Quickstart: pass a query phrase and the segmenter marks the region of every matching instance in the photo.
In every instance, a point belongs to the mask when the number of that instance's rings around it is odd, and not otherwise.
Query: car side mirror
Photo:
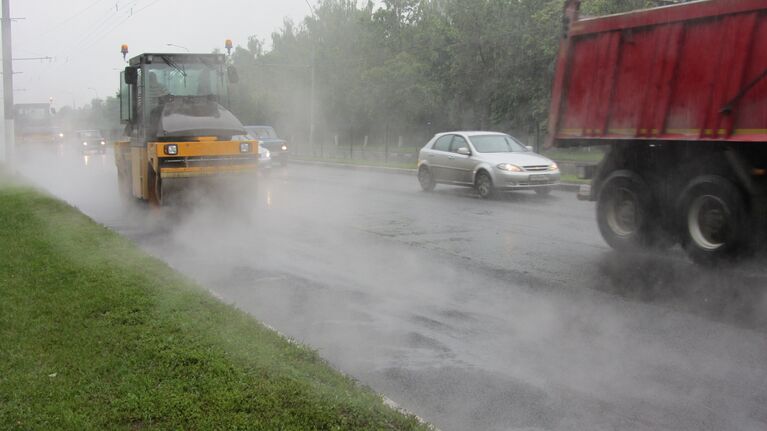
[[[227,69],[227,73],[229,82],[233,84],[238,84],[239,80],[237,69],[233,66],[229,66]]]
[[[525,146],[525,147],[528,151],[533,152],[534,150],[533,146]]]
[[[471,151],[466,147],[461,147],[456,150],[456,153],[462,155],[466,156],[470,156],[471,155]]]
[[[127,67],[125,68],[124,79],[126,84],[130,85],[134,85],[137,83],[138,77],[138,69],[134,67]]]

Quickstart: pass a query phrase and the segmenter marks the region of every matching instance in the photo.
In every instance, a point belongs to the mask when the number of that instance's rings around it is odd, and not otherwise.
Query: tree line
[[[304,142],[308,139],[313,102],[316,140],[354,141],[369,135],[381,140],[405,135],[409,144],[421,146],[429,135],[438,131],[464,129],[492,129],[531,135],[545,125],[555,58],[562,33],[562,10],[565,0],[385,0],[381,2],[346,0],[320,0],[312,14],[298,24],[287,20],[272,36],[267,50],[265,41],[252,36],[245,46],[238,46],[231,57],[241,77],[231,101],[232,109],[245,124],[273,124],[284,136]],[[583,15],[604,15],[656,5],[653,0],[583,0]]]

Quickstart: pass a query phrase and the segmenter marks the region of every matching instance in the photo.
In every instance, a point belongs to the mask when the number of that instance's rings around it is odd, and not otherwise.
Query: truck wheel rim
[[[727,206],[720,198],[710,195],[703,195],[696,198],[693,202],[688,212],[688,228],[691,239],[701,248],[711,251],[716,250],[724,246],[728,237],[730,232],[729,223],[730,214]]]
[[[622,188],[617,190],[612,201],[608,207],[607,217],[607,221],[610,228],[615,234],[621,237],[627,237],[633,235],[637,230],[639,224],[637,207],[638,205],[636,196],[632,191]]]

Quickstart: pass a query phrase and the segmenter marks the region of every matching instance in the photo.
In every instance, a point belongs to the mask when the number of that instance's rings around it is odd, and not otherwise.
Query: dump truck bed
[[[553,89],[549,122],[550,132],[548,144],[557,146],[588,145],[628,140],[767,142],[767,0],[709,0],[572,22],[560,50]]]

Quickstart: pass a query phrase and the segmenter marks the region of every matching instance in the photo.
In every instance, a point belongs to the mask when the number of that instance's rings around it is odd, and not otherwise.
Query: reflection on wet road
[[[28,153],[22,173],[201,283],[217,295],[296,340],[316,348],[329,362],[446,430],[584,430],[622,429],[737,430],[767,430],[767,273],[762,256],[723,270],[694,267],[678,249],[659,254],[616,255],[604,244],[596,230],[593,203],[577,202],[572,194],[554,193],[546,199],[524,191],[493,201],[481,201],[469,190],[443,187],[430,194],[420,192],[414,177],[294,164],[261,180],[254,194],[234,183],[223,194],[221,189],[187,195],[184,204],[153,211],[142,205],[126,205],[119,200],[111,155],[88,157],[67,150]]]

